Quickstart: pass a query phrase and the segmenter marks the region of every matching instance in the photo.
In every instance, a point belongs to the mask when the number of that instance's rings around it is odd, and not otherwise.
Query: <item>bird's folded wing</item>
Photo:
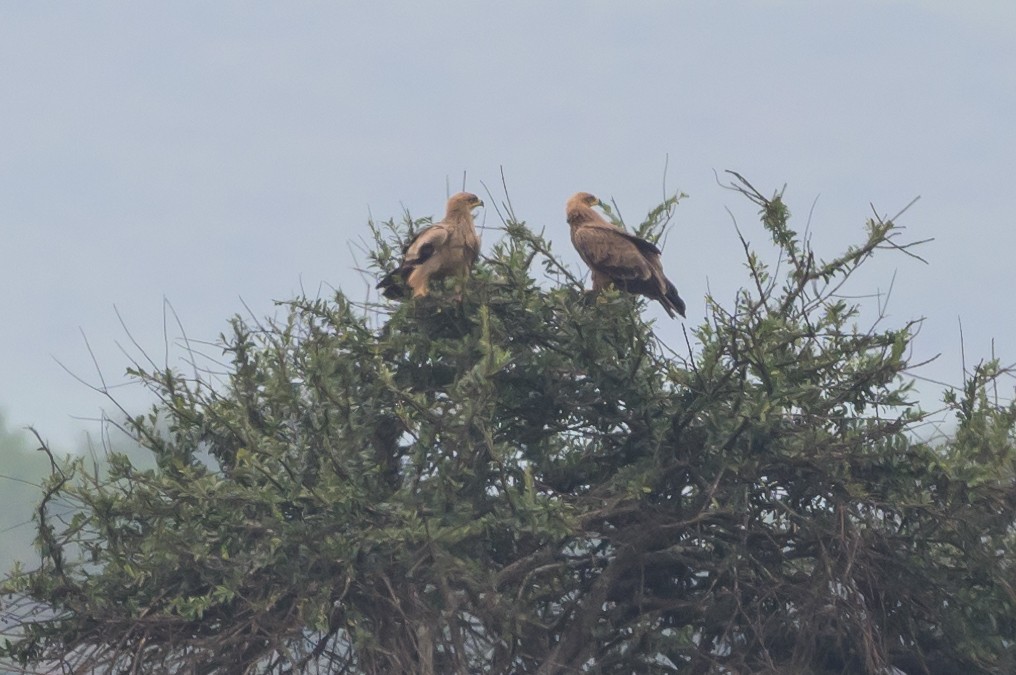
[[[419,265],[431,257],[448,239],[449,233],[446,227],[442,224],[436,224],[422,231],[411,241],[405,252],[404,265]]]
[[[648,255],[654,254],[657,255],[661,255],[662,251],[654,244],[646,240],[623,231],[617,230],[617,234],[623,237],[628,241],[634,244],[643,254]]]
[[[652,275],[651,266],[630,236],[620,231],[594,227],[582,227],[573,233],[573,241],[582,258],[596,271],[615,279],[645,279]]]

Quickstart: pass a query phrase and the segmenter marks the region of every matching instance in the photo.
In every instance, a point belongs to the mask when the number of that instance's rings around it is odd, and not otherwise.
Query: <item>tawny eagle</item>
[[[600,204],[600,200],[590,193],[578,192],[567,201],[566,215],[570,230],[572,243],[592,273],[593,290],[597,291],[612,284],[625,291],[643,295],[658,301],[672,318],[677,314],[685,317],[685,304],[674,285],[665,276],[660,259],[661,250],[650,242],[625,232],[609,222],[591,207]]]
[[[397,299],[407,297],[407,286],[414,298],[425,296],[429,293],[429,279],[454,275],[463,279],[467,276],[479,254],[480,241],[475,228],[472,211],[484,204],[475,194],[461,192],[454,195],[448,200],[446,214],[443,220],[420,231],[409,243],[404,250],[403,260],[399,267],[384,277],[377,286],[386,298]]]

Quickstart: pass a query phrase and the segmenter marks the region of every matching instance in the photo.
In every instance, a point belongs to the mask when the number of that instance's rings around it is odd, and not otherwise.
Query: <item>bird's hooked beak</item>
[[[485,205],[483,201],[482,200],[478,200],[478,202],[473,206],[474,210],[475,208],[484,207]]]

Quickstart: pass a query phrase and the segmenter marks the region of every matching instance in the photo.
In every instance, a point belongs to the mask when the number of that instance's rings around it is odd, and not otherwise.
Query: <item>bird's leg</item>
[[[612,286],[610,278],[598,272],[592,272],[592,291],[595,293]]]
[[[464,291],[465,285],[468,275],[468,269],[465,274],[456,274],[455,291],[453,298],[455,301],[461,304],[464,302]]]

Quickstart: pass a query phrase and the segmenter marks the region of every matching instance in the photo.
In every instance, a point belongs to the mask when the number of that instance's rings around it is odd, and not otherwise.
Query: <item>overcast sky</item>
[[[335,286],[360,299],[368,287],[349,244],[364,235],[368,217],[441,215],[448,184],[482,194],[499,186],[502,166],[518,216],[546,232],[573,263],[562,204],[579,189],[613,200],[633,225],[670,190],[691,195],[678,209],[664,254],[665,266],[689,305],[688,324],[702,322],[707,289],[726,302],[746,279],[729,209],[748,238],[763,247],[766,239],[749,203],[716,185],[714,172],[735,168],[768,194],[783,185],[800,230],[815,202],[810,228],[820,256],[830,257],[861,237],[872,207],[891,216],[920,194],[921,200],[901,219],[912,239],[936,238],[921,250],[928,267],[901,256],[880,258],[855,292],[887,290],[895,275],[889,323],[925,317],[916,356],[943,355],[922,373],[930,378],[958,384],[961,372],[958,320],[962,318],[967,364],[991,351],[1016,361],[1013,308],[1014,186],[1016,170],[1016,2],[873,2],[179,2],[170,3],[7,2],[0,5],[0,404],[11,427],[33,424],[57,446],[69,451],[106,403],[57,365],[97,383],[84,333],[109,384],[120,382],[128,361],[116,345],[129,342],[113,310],[116,306],[137,341],[158,358],[164,352],[163,298],[172,302],[190,338],[213,340],[245,303],[258,315],[273,313],[272,301]],[[662,337],[678,341],[681,327],[653,306]],[[129,387],[117,393],[130,408],[147,399]],[[501,234],[485,230],[485,249]]]

